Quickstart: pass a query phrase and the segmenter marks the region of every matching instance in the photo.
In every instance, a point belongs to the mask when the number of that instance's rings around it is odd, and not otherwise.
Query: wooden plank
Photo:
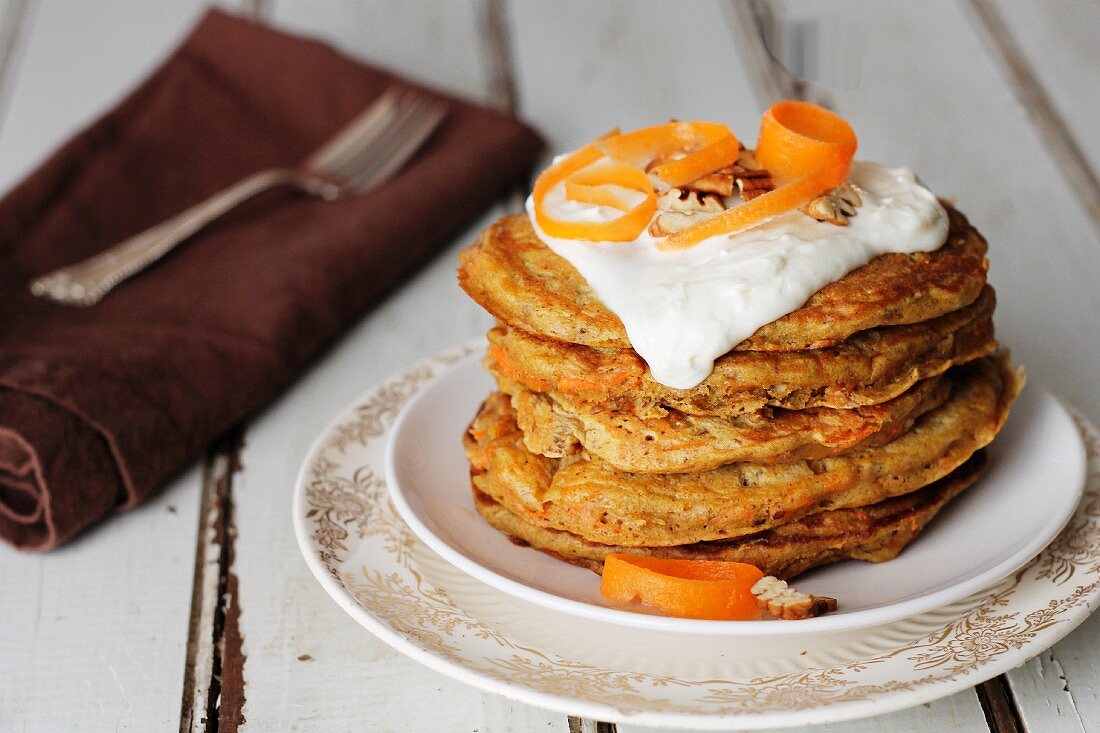
[[[236,533],[232,495],[234,473],[238,470],[242,434],[240,429],[234,429],[221,439],[209,452],[204,462],[192,593],[179,727],[180,732],[214,729],[231,733],[237,730],[242,719],[244,657],[239,625],[238,579],[233,570]]]
[[[1072,2],[1026,3],[1018,0],[972,1],[972,19],[985,36],[994,57],[1000,59],[1003,74],[1029,112],[1056,165],[1082,201],[1082,206],[1092,215],[1094,224],[1100,223],[1097,213],[1100,198],[1095,173],[1100,163],[1100,131],[1094,123],[1100,111],[1100,83],[1093,71],[1100,63],[1100,5]],[[1028,730],[1090,731],[1100,726],[1100,676],[1094,662],[1100,652],[1100,620],[1094,617],[1061,643],[1006,676],[1023,720]]]
[[[775,50],[778,32],[782,27],[772,4],[763,0],[751,0],[747,2],[731,2],[723,4],[730,19],[730,26],[745,68],[753,85],[757,102],[763,107],[785,98],[793,98],[812,102],[828,107],[833,107],[826,91],[813,85],[787,68],[777,57]]]
[[[987,724],[991,730],[1000,733],[1022,733],[1023,729],[1019,711],[1009,688],[1007,679],[1003,674],[979,684],[974,688],[986,717]]]
[[[581,0],[568,0],[551,3],[510,3],[520,112],[540,125],[554,151],[569,150],[618,125],[625,129],[666,121],[670,117],[723,120],[739,131],[754,131],[758,128],[760,111],[748,76],[742,68],[734,40],[729,35],[725,11],[719,3],[592,3]]]
[[[102,731],[175,729],[178,724],[201,482],[201,470],[192,467],[146,505],[95,528],[66,547],[44,556],[21,555],[0,548],[0,576],[5,580],[5,623],[0,632],[0,725],[1,729]],[[140,0],[113,0],[94,4],[77,4],[56,0],[6,0],[0,36],[10,38],[21,14],[24,29],[12,54],[0,49],[0,137],[0,188],[6,188],[57,145],[129,90],[167,51],[201,13],[204,3],[196,0],[155,7]]]
[[[315,436],[344,405],[375,382],[412,361],[488,330],[491,320],[458,289],[454,274],[458,249],[501,212],[496,210],[483,219],[424,271],[369,316],[248,429],[241,458],[243,468],[232,482],[237,534],[233,570],[240,579],[238,598],[244,649],[242,730],[328,730],[335,724],[347,729],[431,731],[514,730],[565,730],[565,717],[477,692],[425,668],[394,651],[362,629],[323,594],[301,559],[287,517],[297,467]],[[481,51],[488,34],[502,38],[503,29],[487,31],[482,9],[468,3],[314,3],[279,0],[270,11],[276,23],[293,31],[318,34],[354,56],[410,73],[427,82],[506,107],[506,80]]]
[[[144,731],[175,729],[178,716],[200,483],[199,471],[192,468],[148,504],[114,518],[48,555],[19,554],[7,547],[0,548],[0,576],[4,584],[4,619],[0,633],[0,730],[87,731],[135,730]]]
[[[1093,616],[1067,639],[1007,675],[1010,687],[1027,730],[1036,731],[1073,731],[1083,733],[1097,730],[1100,725],[1100,704],[1097,699],[1100,686],[1096,669],[1097,655],[1100,651],[1100,617]]]
[[[391,69],[402,75],[461,94],[476,100],[489,101],[492,89],[489,61],[481,54],[482,20],[480,5],[460,0],[408,0],[398,3],[381,0],[331,0],[321,3],[304,0],[269,0],[272,6],[270,17],[278,25],[300,33],[317,35],[351,56]]]
[[[1100,4],[1065,0],[1037,3],[1020,0],[966,0],[973,23],[1001,63],[1002,72],[1032,119],[1036,130],[1096,226],[1100,228],[1100,131],[1095,121],[1100,113],[1100,78],[1095,72],[1100,62]]]

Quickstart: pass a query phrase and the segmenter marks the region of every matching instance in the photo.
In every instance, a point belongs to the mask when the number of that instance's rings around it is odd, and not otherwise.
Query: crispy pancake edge
[[[536,392],[554,392],[618,409],[645,410],[655,404],[695,415],[731,417],[767,406],[800,409],[819,407],[853,408],[892,400],[919,381],[941,374],[952,366],[992,354],[997,348],[992,319],[997,297],[988,285],[979,299],[965,308],[924,323],[887,327],[860,332],[841,344],[826,349],[785,352],[730,352],[719,358],[712,373],[698,386],[685,390],[672,389],[654,381],[644,361],[631,349],[598,349],[542,339],[499,325],[489,331],[485,365],[492,374],[510,379]]]
[[[1008,366],[1006,354],[958,368],[956,392],[945,404],[922,417],[910,431],[885,446],[858,450],[842,456],[771,466],[737,463],[703,473],[663,475],[620,473],[598,459],[549,459],[527,451],[506,396],[496,393],[488,400],[464,439],[478,488],[533,524],[574,533],[594,542],[625,546],[677,545],[733,537],[767,529],[823,509],[867,504],[914,491],[952,471],[996,436],[1022,383],[1022,376]]]
[[[924,528],[949,501],[974,483],[982,472],[985,464],[983,452],[979,452],[952,473],[936,482],[915,492],[864,507],[824,511],[764,532],[735,539],[658,548],[619,547],[597,544],[565,531],[544,528],[528,523],[474,487],[473,496],[476,510],[492,526],[507,535],[515,544],[534,548],[562,560],[601,573],[605,556],[615,552],[674,558],[736,561],[757,565],[765,574],[787,579],[818,566],[848,559],[882,562],[894,558],[919,535]]]
[[[882,326],[921,322],[964,307],[977,298],[986,280],[986,241],[959,211],[946,204],[950,228],[944,245],[931,253],[884,254],[813,294],[802,307],[764,326],[734,348],[742,350],[791,350],[832,346],[859,331]],[[545,338],[597,347],[629,348],[630,342],[621,321],[604,306],[576,269],[538,239],[525,213],[500,218],[460,255],[459,284],[471,297],[494,316],[514,327]]]
[[[731,418],[694,416],[672,411],[642,419],[632,411],[585,403],[557,394],[536,393],[498,376],[498,388],[510,397],[527,448],[533,452],[560,459],[582,449],[622,471],[644,473],[680,473],[706,471],[729,463],[745,461],[767,465],[838,455],[857,448],[884,445],[908,430],[920,416],[944,403],[952,389],[948,379],[942,376],[926,379],[887,403],[852,409],[817,408],[806,410],[768,409]]]

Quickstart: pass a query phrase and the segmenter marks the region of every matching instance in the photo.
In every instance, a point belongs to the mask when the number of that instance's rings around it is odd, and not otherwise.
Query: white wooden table
[[[771,4],[733,0],[636,2],[224,0],[224,7],[265,18],[281,27],[326,38],[348,53],[487,102],[515,109],[543,130],[555,150],[570,148],[615,125],[631,128],[673,117],[723,120],[750,137],[764,107],[780,95],[825,99],[854,124],[864,158],[912,165],[935,192],[953,197],[991,241],[992,279],[999,291],[998,331],[1033,377],[1100,422],[1100,183],[1100,4],[1087,1],[953,0]],[[0,546],[0,731],[575,731],[614,730],[614,726],[562,716],[474,691],[403,658],[361,629],[321,592],[299,555],[289,523],[293,477],[311,440],[338,409],[377,380],[418,357],[485,331],[490,320],[458,290],[453,275],[458,248],[514,201],[505,201],[323,356],[281,399],[231,434],[153,500],[46,556],[22,555]],[[45,154],[141,79],[198,18],[202,0],[0,0],[0,190],[12,185]],[[879,718],[828,727],[832,731],[1100,730],[1100,618],[1091,620],[1050,651],[1003,677],[934,703]],[[808,69],[827,85],[804,86],[766,56],[761,38],[799,41],[810,35],[825,49],[830,38],[844,38],[862,53],[859,68],[844,75]]]

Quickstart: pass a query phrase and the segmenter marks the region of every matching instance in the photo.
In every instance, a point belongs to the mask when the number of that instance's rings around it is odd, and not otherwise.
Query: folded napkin
[[[421,93],[444,99],[449,111],[442,126],[411,163],[383,187],[365,195],[331,203],[286,191],[274,192],[230,214],[91,308],[71,308],[31,297],[26,286],[33,277],[85,258],[188,207],[259,169],[296,164],[395,82],[393,75],[352,61],[320,43],[286,35],[219,12],[211,12],[158,70],[119,106],[69,142],[0,202],[0,537],[23,550],[48,550],[114,509],[132,507],[197,456],[213,439],[274,395],[328,342],[443,244],[449,241],[532,167],[542,147],[537,135],[513,118],[424,89]]]

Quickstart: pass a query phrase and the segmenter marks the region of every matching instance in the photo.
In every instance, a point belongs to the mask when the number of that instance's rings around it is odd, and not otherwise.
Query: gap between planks
[[[240,632],[240,608],[238,600],[238,580],[232,569],[237,534],[233,514],[233,475],[240,469],[239,457],[243,442],[243,427],[232,430],[212,447],[203,465],[202,492],[191,610],[181,707],[180,733],[235,733],[244,719],[244,668],[243,639]]]
[[[616,724],[599,721],[594,721],[573,716],[568,716],[568,733],[617,733],[617,729]]]
[[[1000,14],[989,0],[959,0],[999,65],[1008,76],[1008,83],[1025,109],[1056,166],[1078,198],[1080,205],[1094,226],[1100,231],[1100,179],[1062,116]]]
[[[974,688],[986,718],[987,724],[991,731],[999,733],[1023,733],[1025,729],[1021,721],[1021,717],[1011,692],[1007,679],[1003,674],[979,684]]]

